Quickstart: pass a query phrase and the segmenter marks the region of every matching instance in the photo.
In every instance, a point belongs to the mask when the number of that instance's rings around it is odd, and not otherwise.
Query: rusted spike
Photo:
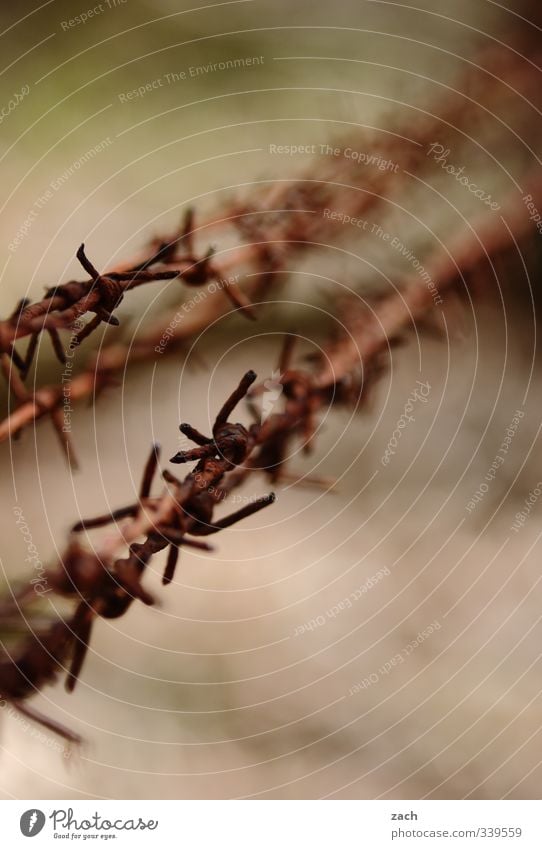
[[[159,443],[153,443],[143,474],[139,492],[140,499],[145,499],[149,497],[152,485],[160,459],[161,447]]]
[[[230,282],[226,281],[222,287],[225,295],[226,295],[234,307],[238,309],[248,318],[254,322],[257,318],[256,313],[253,305],[244,293],[235,282]]]
[[[193,534],[204,535],[210,535],[226,528],[272,504],[276,499],[274,492],[248,503],[248,505],[216,522],[207,525],[203,525],[192,531]]]
[[[97,307],[96,312],[96,316],[100,318],[101,321],[105,323],[115,327],[120,326],[120,320],[109,311],[102,307]]]
[[[162,580],[162,584],[166,585],[170,584],[174,577],[176,567],[179,555],[179,547],[173,543],[169,548],[166,566],[165,569]]]
[[[199,432],[198,430],[187,423],[181,423],[179,426],[179,430],[189,439],[194,442],[198,445],[202,446],[207,445],[213,442],[212,438],[206,436]]]
[[[162,473],[162,478],[167,482],[175,485],[180,487],[182,485],[182,481],[171,473],[169,470],[165,469]]]
[[[119,584],[133,599],[138,599],[148,606],[152,606],[156,603],[154,597],[144,589],[139,579],[139,575],[131,571],[130,568],[124,568],[117,578]]]
[[[219,427],[227,422],[231,414],[238,403],[247,394],[249,387],[253,384],[257,377],[256,373],[252,369],[245,373],[236,389],[232,393],[227,400],[217,415],[213,429],[213,433]]]
[[[280,356],[279,354],[278,369],[280,375],[284,374],[290,367],[293,351],[297,343],[297,337],[291,333],[289,333],[285,336]]]
[[[209,552],[214,551],[214,547],[207,543],[187,537],[183,531],[163,525],[159,525],[156,529],[156,533],[164,537],[169,542],[174,543],[179,546],[185,546]]]
[[[87,606],[86,602],[82,602],[74,618],[73,627],[72,625],[75,641],[75,646],[71,664],[66,678],[65,687],[68,692],[73,692],[79,678],[82,667],[88,650],[94,617],[94,612]]]
[[[337,481],[333,478],[303,475],[296,475],[285,470],[280,470],[279,482],[287,482],[292,486],[302,486],[313,487],[327,492],[325,493],[335,493]]]
[[[187,249],[189,253],[193,253],[193,224],[195,216],[195,211],[193,207],[188,207],[184,214],[180,234],[180,240]]]
[[[83,328],[77,333],[73,339],[72,343],[74,347],[78,347],[84,340],[90,336],[93,331],[97,329],[102,322],[101,316],[95,315],[91,320],[87,322]]]
[[[57,358],[62,365],[66,364],[67,360],[65,351],[57,329],[49,327],[48,331],[53,347],[53,349]]]
[[[79,248],[77,252],[76,256],[78,260],[84,269],[89,275],[95,283],[100,278],[100,274],[87,257],[85,253],[85,246],[83,242]]]
[[[131,267],[127,273],[135,276],[139,273],[147,270],[157,263],[172,261],[175,252],[178,239],[174,240],[160,243],[158,250],[153,253],[149,258],[138,264]]]
[[[26,378],[31,367],[39,340],[39,333],[35,333],[30,336],[29,343],[26,352],[25,356],[23,369],[21,371],[21,376],[23,380]]]
[[[61,408],[57,407],[50,411],[50,415],[54,428],[56,432],[70,468],[75,471],[79,469],[79,464],[73,444],[70,433],[65,427],[64,416]]]
[[[0,357],[0,365],[9,387],[14,397],[20,402],[25,402],[31,397],[19,374],[14,368],[11,360],[8,354],[2,354]]]
[[[21,700],[13,701],[13,706],[23,715],[54,733],[65,739],[70,743],[79,746],[82,742],[82,738],[64,725],[53,720],[44,715],[33,707],[26,704]]]
[[[19,354],[14,345],[10,344],[8,347],[8,352],[9,356],[13,363],[21,374],[23,372],[25,367],[25,363],[23,359]]]
[[[79,533],[84,530],[88,530],[101,527],[127,517],[134,517],[140,509],[139,501],[126,507],[116,509],[110,513],[105,514],[86,520],[81,520],[73,525],[71,529],[72,533]]]
[[[215,444],[211,443],[185,451],[182,450],[178,452],[172,457],[170,458],[170,462],[178,464],[202,460],[216,455],[217,449]]]
[[[214,248],[210,247],[205,255],[201,259],[191,258],[191,264],[180,273],[180,276],[187,285],[194,286],[202,285],[212,278],[216,276],[211,263],[211,260],[215,252]]]

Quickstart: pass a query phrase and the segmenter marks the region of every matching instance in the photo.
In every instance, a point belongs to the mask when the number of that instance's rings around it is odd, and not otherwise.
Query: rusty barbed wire
[[[297,478],[285,467],[294,441],[300,441],[306,453],[313,447],[320,411],[333,404],[362,405],[386,369],[391,348],[401,342],[404,332],[435,311],[436,296],[469,285],[468,277],[483,265],[531,236],[532,226],[517,190],[503,202],[500,217],[488,213],[445,247],[436,248],[424,265],[435,286],[431,288],[415,274],[403,280],[391,296],[380,298],[369,311],[354,303],[343,318],[345,332],[329,342],[308,369],[292,366],[294,335],[288,334],[277,367],[284,406],[267,414],[257,405],[266,388],[254,386],[255,374],[248,371],[218,414],[210,437],[183,422],[180,431],[198,446],[173,455],[173,464],[196,462],[195,468],[182,480],[165,469],[160,472],[165,489],[159,497],[150,494],[160,463],[160,449],[154,445],[146,464],[137,502],[74,525],[65,554],[58,566],[46,573],[51,590],[76,608],[63,620],[39,625],[18,651],[4,649],[0,667],[0,697],[37,722],[74,744],[81,740],[73,731],[36,711],[28,702],[33,694],[62,675],[70,692],[79,680],[96,620],[121,618],[136,600],[151,606],[155,600],[142,583],[153,556],[168,548],[162,584],[173,581],[181,547],[212,550],[200,537],[214,534],[273,503],[273,494],[264,495],[222,519],[214,520],[214,508],[251,475],[260,472],[273,483]],[[75,349],[103,325],[118,325],[115,312],[128,291],[151,282],[179,280],[192,287],[204,287],[214,280],[222,284],[195,307],[185,324],[173,326],[170,314],[130,344],[107,344],[70,383],[71,400],[83,399],[112,384],[129,359],[138,362],[178,345],[231,308],[255,318],[254,302],[265,301],[289,263],[310,248],[326,246],[340,238],[341,225],[323,214],[326,209],[340,208],[344,215],[360,216],[388,202],[388,196],[409,177],[427,167],[424,145],[438,127],[469,121],[477,76],[469,75],[464,82],[465,97],[458,90],[434,116],[429,114],[405,136],[400,127],[388,130],[387,142],[378,146],[397,166],[397,171],[360,172],[340,154],[329,157],[296,180],[279,180],[254,200],[229,202],[222,214],[196,227],[193,210],[188,210],[178,231],[153,241],[141,258],[100,273],[80,246],[76,256],[89,278],[49,288],[38,304],[21,300],[11,315],[0,322],[0,363],[17,407],[0,426],[0,442],[42,417],[51,417],[69,461],[75,463],[74,446],[62,426],[63,386],[44,386],[32,392],[25,385],[42,334],[47,333],[58,360],[65,364],[65,349],[59,332],[69,330]],[[243,242],[222,250],[195,250],[195,235],[231,227]],[[525,178],[522,188],[536,206],[542,206],[542,178],[538,170]],[[12,605],[0,609],[3,620],[16,611],[24,618],[33,597],[28,589],[14,596]],[[119,527],[96,547],[85,545],[81,535],[113,522]],[[254,422],[248,427],[228,421],[233,409],[245,397]],[[525,73],[509,56],[506,85],[524,83]],[[483,93],[499,98],[503,81],[488,74]],[[230,269],[245,270],[242,288],[227,276]],[[329,488],[332,482],[304,477],[302,482]],[[23,355],[16,344],[25,337],[30,340]]]
[[[467,275],[494,255],[512,250],[517,243],[529,238],[533,228],[521,197],[513,191],[502,204],[500,216],[489,212],[473,222],[447,245],[437,247],[424,263],[427,274],[434,282],[434,289],[429,288],[416,273],[398,282],[397,291],[375,303],[371,321],[328,351],[327,365],[318,378],[320,386],[331,385],[350,371],[352,361],[367,360],[400,331],[433,310],[437,296],[457,283],[465,285]],[[214,291],[196,305],[183,322],[173,323],[171,315],[162,320],[130,345],[119,343],[108,345],[91,358],[87,368],[69,379],[69,399],[74,402],[92,397],[104,388],[115,383],[116,376],[123,371],[128,363],[148,360],[160,353],[174,350],[226,311],[220,292]],[[245,284],[242,296],[238,286],[233,297],[235,309],[246,312],[249,298],[263,302],[269,294],[269,286],[277,281],[276,273],[286,268],[285,261],[308,246],[321,244],[323,218],[312,208],[300,210],[285,224],[280,224],[283,241],[271,229],[269,242],[254,242],[234,249],[217,265],[206,271],[220,280],[226,279],[227,271],[245,256],[256,261],[257,272]],[[67,394],[63,384],[40,387],[33,393],[26,389],[19,372],[27,374],[29,356],[22,360],[11,343],[0,356],[0,362],[17,406],[0,425],[0,442],[18,434],[24,427],[45,416],[50,416],[68,459],[75,464],[75,452],[68,435],[62,427],[62,407]],[[524,189],[536,206],[542,206],[542,177],[537,169],[524,180]],[[148,282],[150,273],[143,270],[144,261],[138,265],[130,278],[121,282],[129,289],[134,273],[138,274],[137,285]],[[181,276],[177,267],[168,277],[168,269],[157,269],[156,279],[174,279]],[[313,208],[323,202],[318,183],[313,200]],[[103,319],[98,315],[89,324],[95,329]],[[377,203],[376,195],[364,195],[365,207],[369,196],[371,203]],[[254,212],[245,212],[240,217],[253,218]],[[110,272],[107,276],[115,282],[115,272]],[[56,337],[55,348],[60,347]],[[286,238],[295,234],[297,239]],[[14,315],[21,315],[20,308]]]

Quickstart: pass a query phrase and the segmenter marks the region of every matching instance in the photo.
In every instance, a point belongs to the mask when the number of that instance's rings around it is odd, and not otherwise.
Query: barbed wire
[[[341,313],[341,330],[304,369],[293,364],[294,335],[287,334],[274,379],[281,386],[282,410],[260,408],[258,398],[265,398],[266,385],[255,386],[256,375],[249,370],[218,412],[210,437],[200,433],[188,423],[181,424],[181,432],[197,446],[177,453],[170,459],[173,464],[197,463],[183,479],[160,467],[160,448],[154,445],[146,462],[137,502],[74,525],[63,557],[47,574],[48,586],[72,608],[64,619],[39,624],[24,643],[11,652],[4,646],[0,665],[0,697],[25,714],[74,744],[80,737],[55,720],[41,715],[27,702],[34,693],[63,674],[69,691],[77,686],[96,620],[122,617],[136,600],[151,606],[155,600],[142,583],[153,556],[168,549],[163,578],[165,586],[173,581],[181,548],[213,549],[202,537],[212,535],[274,503],[274,493],[263,494],[224,518],[214,519],[215,507],[252,475],[259,473],[274,483],[295,478],[286,465],[294,440],[308,453],[313,447],[320,412],[332,405],[362,406],[387,368],[390,352],[408,330],[446,309],[444,296],[468,295],[473,276],[484,270],[485,286],[494,282],[493,260],[529,240],[534,226],[524,203],[527,195],[534,208],[542,208],[542,177],[538,168],[523,179],[521,188],[504,199],[497,216],[492,210],[471,223],[445,246],[441,244],[424,260],[426,280],[417,273],[395,282],[393,294],[379,298],[369,307],[354,296]],[[485,95],[499,97],[501,80],[491,80],[492,58],[468,74],[462,88],[433,115],[429,113],[406,136],[399,127],[389,129],[386,143],[379,142],[380,155],[397,164],[397,170],[360,171],[344,154],[347,142],[335,147],[333,156],[323,157],[301,177],[275,181],[250,200],[231,200],[219,215],[197,224],[193,210],[188,209],[177,232],[154,240],[142,256],[100,273],[81,244],[76,256],[88,277],[46,289],[45,298],[33,304],[24,298],[0,325],[0,364],[16,406],[0,425],[0,441],[6,440],[42,417],[50,417],[71,465],[76,463],[74,446],[61,418],[66,389],[61,383],[29,390],[26,383],[42,334],[48,334],[58,360],[65,366],[67,349],[60,333],[70,332],[68,345],[75,350],[103,325],[118,326],[117,309],[128,292],[149,283],[180,282],[206,292],[179,323],[171,310],[133,340],[110,343],[91,356],[81,372],[69,378],[70,401],[91,398],[114,382],[129,362],[143,361],[174,349],[232,309],[253,320],[293,261],[309,250],[326,247],[345,237],[344,217],[360,217],[385,205],[405,180],[427,168],[426,147],[438,127],[442,139],[446,127],[468,122],[477,82],[483,77]],[[29,587],[0,602],[2,623],[25,617],[37,594]],[[238,237],[234,247],[196,249],[195,240],[230,227]],[[234,407],[245,398],[253,420],[249,427],[228,421]],[[85,535],[112,522],[117,527],[95,546]],[[510,57],[507,80],[517,85],[523,73]],[[160,495],[151,494],[158,471],[164,486]],[[329,488],[330,482],[305,477],[303,482]],[[325,214],[325,210],[341,210],[341,221]],[[17,345],[24,337],[30,340],[23,354]]]

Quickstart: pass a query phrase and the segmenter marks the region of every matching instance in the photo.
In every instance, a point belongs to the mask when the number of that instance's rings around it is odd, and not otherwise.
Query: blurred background
[[[518,530],[512,524],[542,477],[537,337],[541,236],[500,258],[497,279],[473,280],[473,299],[448,297],[445,334],[421,323],[394,354],[369,408],[331,411],[323,417],[314,457],[292,456],[290,469],[338,479],[333,493],[280,484],[276,505],[215,537],[216,553],[183,552],[175,582],[165,590],[160,583],[163,560],[153,561],[145,584],[159,601],[152,609],[136,603],[122,620],[98,623],[79,685],[71,696],[58,683],[35,696],[32,704],[82,734],[86,743],[68,759],[48,731],[40,737],[5,709],[0,711],[0,793],[3,798],[538,798],[542,775],[540,573],[541,504],[532,503]],[[276,153],[274,146],[321,145],[348,136],[357,150],[386,152],[391,130],[398,147],[434,115],[448,157],[501,205],[539,165],[541,118],[538,3],[438,2],[236,0],[210,4],[111,0],[96,4],[51,1],[1,9],[2,107],[19,94],[18,105],[2,118],[2,315],[22,297],[40,298],[44,288],[81,275],[74,255],[81,241],[100,270],[129,258],[157,234],[174,230],[187,206],[214,215],[234,197],[258,196],[260,187],[321,166],[310,154]],[[369,233],[353,231],[344,250],[321,249],[293,264],[254,325],[228,315],[198,337],[192,350],[129,366],[118,389],[108,389],[94,407],[78,406],[72,422],[82,471],[68,470],[47,420],[1,448],[2,576],[6,588],[32,574],[13,508],[20,506],[42,562],[55,563],[73,521],[132,501],[149,444],[158,439],[169,457],[179,448],[178,422],[186,420],[205,431],[225,396],[249,367],[263,379],[275,368],[284,332],[296,322],[300,358],[325,343],[345,285],[369,299],[384,295],[411,270],[409,260]],[[430,160],[421,178],[407,172],[372,219],[423,259],[488,208]],[[175,282],[138,289],[120,307],[121,328],[107,328],[105,343],[133,337],[148,320],[194,294]],[[379,462],[418,379],[431,387],[387,468]],[[475,506],[467,508],[483,483],[518,409],[523,413],[502,465]],[[35,381],[55,382],[61,370],[44,343]],[[249,497],[269,491],[267,480],[252,478],[243,492]],[[439,120],[455,90],[462,90],[462,106]],[[97,342],[91,339],[78,353],[76,367],[81,369]],[[45,599],[43,614],[59,614],[54,601]]]

